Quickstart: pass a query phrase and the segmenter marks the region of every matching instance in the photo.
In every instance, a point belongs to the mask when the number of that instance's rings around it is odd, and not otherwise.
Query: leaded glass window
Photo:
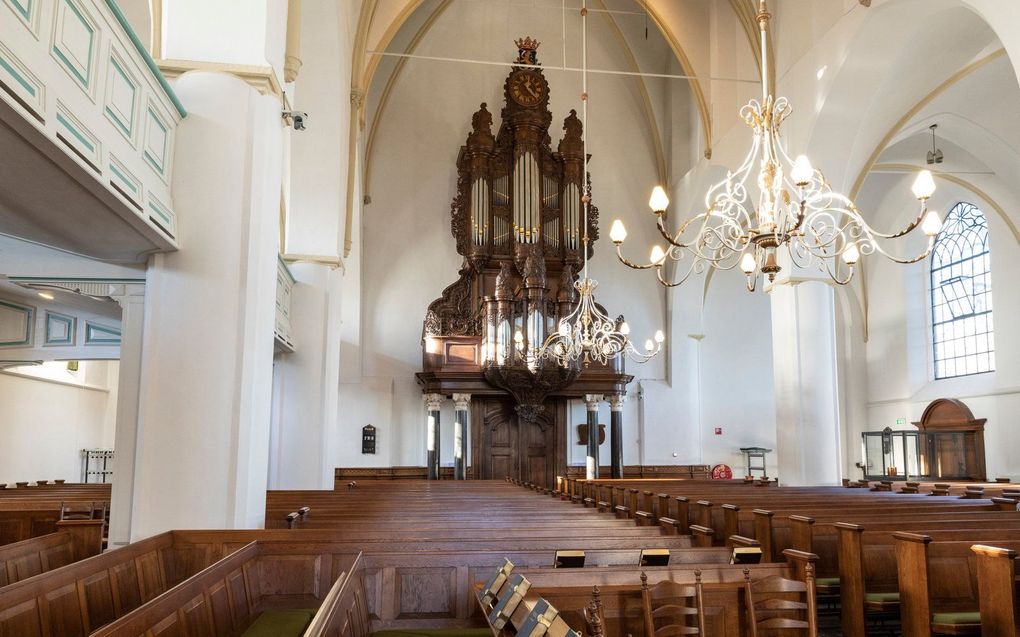
[[[960,202],[950,211],[936,240],[931,257],[930,276],[934,365],[935,379],[941,379],[994,371],[994,339],[987,221],[981,210],[972,204]]]

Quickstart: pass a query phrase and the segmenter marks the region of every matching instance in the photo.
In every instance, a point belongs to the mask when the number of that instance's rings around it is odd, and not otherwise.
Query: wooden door
[[[565,414],[565,406],[551,400],[538,423],[523,420],[517,414],[511,401],[500,399],[476,401],[472,422],[473,458],[477,459],[478,471],[474,474],[481,479],[502,479],[507,476],[542,484],[554,484],[556,472],[565,470],[565,433],[558,430],[566,428],[562,421]]]

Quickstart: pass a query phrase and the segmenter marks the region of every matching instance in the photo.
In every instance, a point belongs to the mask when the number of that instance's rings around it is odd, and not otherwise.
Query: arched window
[[[981,210],[972,204],[960,202],[950,211],[936,240],[931,257],[930,276],[934,365],[935,379],[941,379],[995,371],[991,287],[987,221]]]

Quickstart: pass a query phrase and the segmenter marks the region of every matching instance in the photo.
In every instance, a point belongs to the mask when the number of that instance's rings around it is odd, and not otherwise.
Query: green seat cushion
[[[936,613],[933,617],[933,623],[938,624],[949,624],[953,625],[972,624],[980,624],[981,620],[979,612],[953,612],[951,613]]]
[[[865,596],[865,601],[870,602],[898,602],[900,598],[900,594],[897,592],[887,592],[885,593],[867,593]]]
[[[302,610],[271,610],[262,612],[241,636],[243,637],[300,637],[308,626],[315,614],[315,610],[300,609]]]
[[[493,631],[488,628],[445,628],[441,630],[388,630],[372,633],[372,637],[493,637]]]
[[[819,586],[836,586],[840,584],[840,580],[839,577],[825,577],[821,578],[817,578],[815,583]]]

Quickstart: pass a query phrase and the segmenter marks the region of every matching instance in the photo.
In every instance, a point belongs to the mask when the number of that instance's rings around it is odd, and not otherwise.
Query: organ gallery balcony
[[[113,0],[0,0],[0,149],[0,232],[90,257],[115,262],[142,262],[149,253],[177,249],[177,221],[171,194],[175,129],[187,114]]]

